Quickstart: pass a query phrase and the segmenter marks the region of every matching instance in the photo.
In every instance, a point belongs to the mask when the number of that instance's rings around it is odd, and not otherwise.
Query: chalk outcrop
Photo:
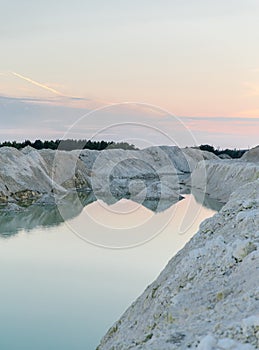
[[[28,146],[20,152],[14,148],[4,147],[0,149],[0,205],[13,203],[17,205],[30,205],[47,194],[63,195],[70,191],[93,191],[97,198],[105,197],[108,202],[116,201],[121,198],[129,198],[138,202],[162,199],[175,201],[181,199],[183,184],[197,162],[205,157],[214,157],[198,150],[184,149],[164,146],[162,147],[153,147],[138,151],[110,150],[99,151],[81,150],[68,152],[64,151],[43,150],[38,151]]]
[[[245,184],[259,179],[259,164],[251,162],[246,162],[239,160],[235,160],[218,160],[206,161],[198,163],[192,174],[190,183],[193,188],[202,189],[206,188],[206,192],[219,201],[226,202],[231,194]],[[206,174],[204,177],[204,171],[205,170]]]
[[[161,274],[129,308],[120,319],[113,326],[104,337],[97,350],[126,350],[130,349],[157,350],[189,349],[208,350],[254,350],[259,348],[259,185],[258,168],[256,164],[224,160],[206,162],[208,181],[207,189],[212,196],[224,199],[227,203],[218,214],[202,223],[198,232],[175,257],[173,257]],[[200,171],[199,163],[193,175],[197,185]]]
[[[192,171],[199,161],[206,159],[219,159],[214,154],[190,148],[181,149],[177,147],[159,146],[161,147],[152,147],[142,150],[129,151],[119,150],[106,150],[102,152],[94,152],[87,150],[80,152],[80,159],[92,170],[91,182],[92,188],[97,197],[101,198],[104,196],[117,199],[124,198],[129,198],[137,202],[143,202],[143,200],[156,200],[160,199],[167,200],[177,200],[182,198],[180,194],[187,179]]]
[[[92,188],[97,197],[108,196],[119,199],[124,197],[132,199],[141,203],[144,199],[151,200],[175,198],[180,198],[180,179],[190,173],[190,169],[185,156],[179,148],[175,147],[154,147],[139,151],[107,150],[99,153],[91,167],[92,174],[91,181]],[[89,151],[82,151],[80,157],[82,160],[86,159],[89,165]]]
[[[245,153],[242,157],[241,160],[243,161],[250,162],[254,162],[259,163],[259,146],[258,146],[254,148],[253,148]]]
[[[37,151],[31,148],[25,149],[21,152],[13,148],[5,147],[0,149],[0,200],[2,204],[10,202],[29,204],[40,198],[44,194],[53,192],[60,193],[64,193],[71,188],[76,187],[89,187],[90,179],[90,174],[84,163],[77,159],[76,155],[70,152],[57,152],[50,150]]]

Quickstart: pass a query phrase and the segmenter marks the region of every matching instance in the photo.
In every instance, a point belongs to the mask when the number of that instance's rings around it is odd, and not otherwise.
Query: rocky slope
[[[216,199],[223,202],[227,201],[231,193],[240,188],[243,184],[254,181],[259,179],[259,163],[249,162],[245,161],[243,160],[216,160],[201,162],[199,163],[193,172],[191,179],[192,179],[191,184],[193,188],[202,189],[206,188],[206,192]],[[204,168],[206,172],[206,176],[204,176]]]
[[[112,150],[106,150],[102,152],[92,154],[92,152],[86,150],[81,152],[80,159],[91,168],[92,173],[91,180],[92,189],[98,198],[104,196],[119,199],[125,197],[140,202],[144,200],[155,200],[159,198],[167,199],[172,198],[180,198],[180,183],[191,171],[185,154],[177,147],[153,147],[138,151]],[[89,161],[94,154],[94,161]]]
[[[182,183],[186,180],[197,161],[213,156],[197,150],[180,149],[176,147],[168,147],[153,147],[139,151],[107,150],[101,152],[86,150],[69,152],[46,150],[37,151],[31,147],[27,147],[21,151],[7,147],[0,148],[0,205],[4,206],[9,204],[9,209],[16,208],[16,205],[29,205],[35,202],[43,196],[54,193],[63,195],[67,192],[76,190],[85,191],[92,190],[97,198],[105,197],[109,203],[124,197],[129,198],[141,203],[145,200],[155,200],[159,199],[168,200],[181,198],[180,194]]]
[[[259,145],[244,154],[241,159],[233,160],[235,159],[227,159],[221,160],[218,158],[209,158],[209,160],[204,157],[204,162],[197,163],[193,170],[191,178],[189,181],[189,185],[194,189],[202,190],[205,189],[210,196],[222,202],[226,202],[231,194],[242,186],[243,184],[255,181],[255,180],[259,179]],[[204,170],[206,174],[204,177]]]
[[[76,155],[70,152],[57,152],[50,150],[37,151],[29,147],[21,151],[7,147],[0,148],[0,201],[2,205],[7,203],[30,204],[41,197],[44,194],[53,192],[60,193],[64,193],[69,189],[75,187],[89,187],[90,180],[89,172],[84,163],[77,159]]]
[[[218,214],[202,223],[199,231],[191,240],[168,264],[154,283],[150,285],[108,332],[102,340],[98,350],[126,350],[130,349],[167,350],[179,349],[218,350],[250,350],[259,348],[259,186],[258,167],[254,164],[224,160],[207,162],[208,185],[207,189],[211,195],[228,201]],[[201,169],[199,164],[194,173],[194,182],[198,187],[198,180]]]
[[[259,146],[256,147],[250,150],[243,155],[241,159],[243,160],[241,161],[254,162],[259,163]]]

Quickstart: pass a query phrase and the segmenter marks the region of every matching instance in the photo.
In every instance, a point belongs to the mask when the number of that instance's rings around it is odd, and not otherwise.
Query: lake
[[[106,204],[102,201],[95,201],[76,211],[73,205],[66,207],[66,219],[64,223],[56,212],[47,208],[34,207],[28,211],[13,214],[5,213],[0,215],[0,278],[1,282],[0,295],[0,349],[7,350],[84,350],[95,349],[103,335],[130,305],[159,274],[173,255],[182,248],[198,229],[199,225],[204,219],[212,216],[218,208],[218,204],[207,200],[207,208],[196,201],[193,195],[186,195],[184,199],[163,211],[155,212],[144,206],[125,199],[111,205]]]

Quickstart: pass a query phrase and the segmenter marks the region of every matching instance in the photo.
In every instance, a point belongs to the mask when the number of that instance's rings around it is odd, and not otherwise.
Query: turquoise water
[[[103,335],[129,306],[157,276],[169,260],[191,237],[197,230],[200,222],[214,214],[215,210],[204,207],[197,203],[192,195],[188,195],[186,198],[163,212],[155,214],[150,210],[125,199],[111,206],[99,201],[90,204],[64,222],[52,211],[43,218],[43,214],[38,207],[35,213],[18,213],[11,218],[6,213],[0,216],[1,229],[0,244],[0,350],[52,350],[56,349],[71,350],[88,350],[95,349]],[[109,241],[111,247],[136,246],[128,249],[109,249]],[[118,237],[124,235],[122,241]]]

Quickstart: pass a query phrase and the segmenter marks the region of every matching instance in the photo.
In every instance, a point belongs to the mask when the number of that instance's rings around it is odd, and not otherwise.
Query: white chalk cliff
[[[105,150],[101,152],[88,150],[70,151],[36,150],[28,146],[21,151],[7,147],[0,148],[0,204],[10,204],[9,209],[22,203],[27,205],[36,201],[43,196],[53,193],[63,195],[67,192],[75,190],[88,191],[92,190],[97,197],[105,197],[108,203],[124,197],[130,198],[136,201],[163,199],[180,199],[181,184],[189,175],[197,161],[206,158],[215,158],[214,154],[209,154],[195,150],[181,149],[177,147],[165,147],[153,147],[138,151],[128,151],[116,149],[112,150]]]
[[[44,194],[54,192],[52,191],[63,193],[74,187],[89,186],[89,172],[84,163],[78,160],[77,156],[71,152],[67,152],[47,150],[37,151],[30,147],[20,151],[13,148],[5,147],[0,149],[0,203],[16,203],[34,201]]]
[[[158,350],[188,349],[209,350],[254,350],[259,348],[259,166],[257,162],[259,149],[250,151],[241,161],[225,160],[214,160],[205,162],[205,167],[207,174],[207,191],[212,197],[227,201],[226,205],[222,208],[218,214],[202,223],[198,232],[177,255],[173,257],[161,274],[129,308],[120,319],[112,327],[104,337],[97,350],[122,350],[135,349]],[[199,187],[200,174],[204,169],[200,163],[193,173],[192,184]]]

